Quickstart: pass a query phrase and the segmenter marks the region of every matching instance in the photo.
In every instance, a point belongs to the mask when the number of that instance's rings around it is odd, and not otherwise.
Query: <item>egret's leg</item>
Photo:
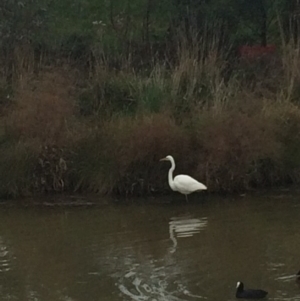
[[[187,202],[188,202],[188,198],[186,194],[185,193],[186,201]]]

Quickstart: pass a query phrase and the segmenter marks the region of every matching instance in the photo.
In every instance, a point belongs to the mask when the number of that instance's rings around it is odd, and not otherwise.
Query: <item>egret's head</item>
[[[160,159],[160,161],[172,161],[172,156],[169,155],[164,158]]]

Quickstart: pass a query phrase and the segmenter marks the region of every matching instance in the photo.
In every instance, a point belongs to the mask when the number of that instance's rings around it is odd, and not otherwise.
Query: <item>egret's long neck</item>
[[[168,174],[168,178],[169,184],[172,190],[176,190],[175,187],[173,177],[173,172],[175,168],[175,163],[173,159],[170,160],[171,164],[171,168],[169,170]]]

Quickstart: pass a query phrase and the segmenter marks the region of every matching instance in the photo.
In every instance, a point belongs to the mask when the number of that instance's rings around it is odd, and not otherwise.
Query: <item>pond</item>
[[[300,287],[295,280],[295,275],[300,269],[300,195],[284,195],[277,192],[253,197],[204,197],[200,194],[193,195],[190,202],[186,203],[184,196],[173,195],[163,200],[131,202],[90,207],[69,207],[53,208],[38,206],[25,207],[15,206],[0,206],[0,300],[87,301],[147,300],[152,301],[169,300],[173,301],[192,300],[235,300],[236,281],[243,281],[246,288],[261,288],[269,291],[269,300],[300,300]]]

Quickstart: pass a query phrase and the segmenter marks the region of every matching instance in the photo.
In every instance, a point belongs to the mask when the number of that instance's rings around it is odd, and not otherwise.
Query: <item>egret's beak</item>
[[[168,159],[167,158],[163,158],[158,161],[168,161]]]

